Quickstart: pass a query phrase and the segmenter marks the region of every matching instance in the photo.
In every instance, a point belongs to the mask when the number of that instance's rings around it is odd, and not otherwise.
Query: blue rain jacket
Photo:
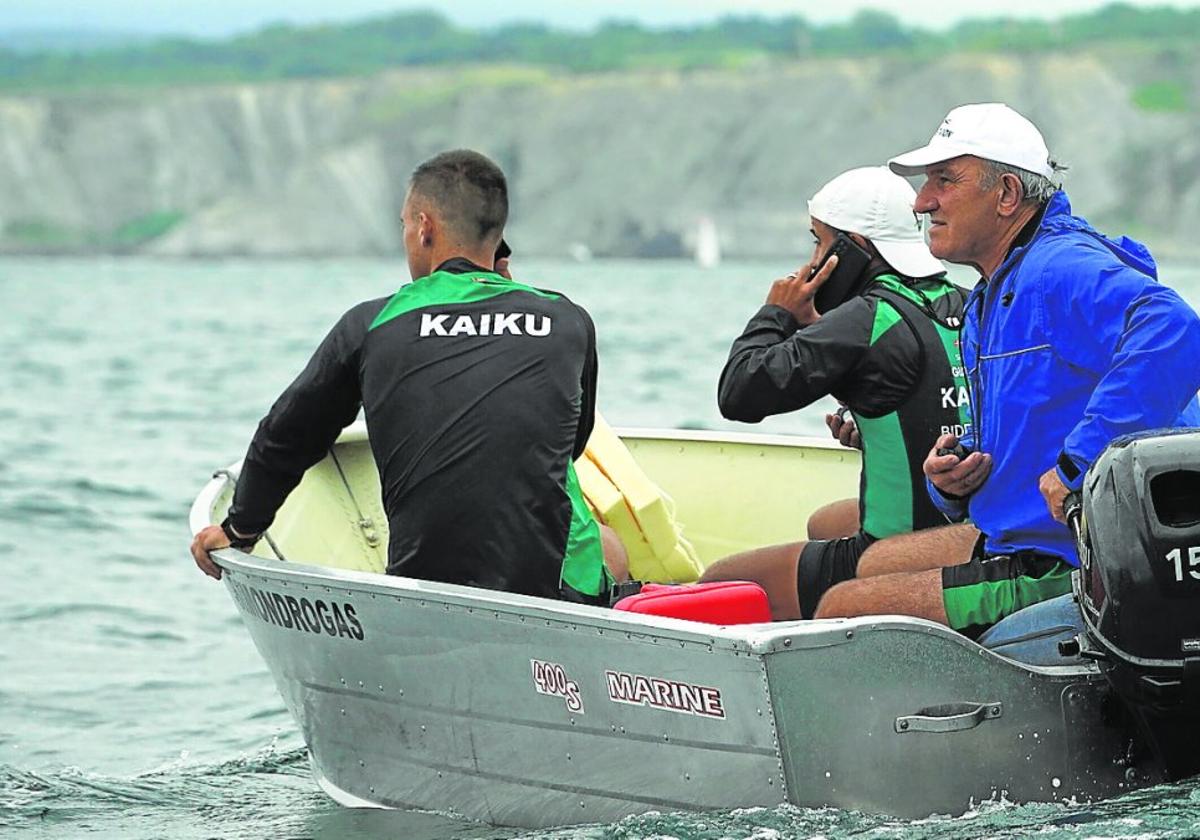
[[[1079,563],[1068,528],[1054,521],[1038,488],[1040,475],[1055,466],[1068,488],[1079,489],[1085,472],[1111,440],[1123,434],[1162,427],[1200,426],[1200,317],[1175,291],[1157,282],[1157,265],[1144,245],[1122,236],[1118,242],[1100,235],[1082,218],[1072,215],[1068,198],[1061,190],[1049,202],[1038,230],[1026,245],[1012,250],[990,281],[982,279],[969,296],[961,339],[974,425],[963,444],[992,455],[993,465],[986,482],[964,502],[945,498],[930,484],[932,499],[952,519],[970,518],[985,535],[987,554],[1033,550],[1062,557],[1076,567]]]

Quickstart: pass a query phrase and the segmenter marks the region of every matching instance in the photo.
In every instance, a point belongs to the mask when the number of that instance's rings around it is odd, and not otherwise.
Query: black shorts
[[[974,638],[1001,619],[1022,608],[1070,592],[1073,567],[1057,556],[1028,551],[999,555],[985,553],[982,534],[968,563],[942,568],[942,583],[944,604],[950,627]]]
[[[856,535],[830,540],[813,540],[806,543],[798,558],[797,585],[801,615],[805,619],[812,618],[820,599],[833,585],[855,577],[858,562],[862,554],[877,539],[860,530]]]
[[[607,589],[598,595],[592,596],[578,591],[563,582],[559,589],[559,599],[567,602],[594,606],[607,607],[611,606],[610,595],[610,590]]]

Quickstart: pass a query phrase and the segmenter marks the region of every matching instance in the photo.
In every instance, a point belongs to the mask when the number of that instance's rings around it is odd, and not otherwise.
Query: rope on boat
[[[378,546],[380,539],[376,530],[374,521],[363,514],[361,507],[358,503],[347,476],[334,449],[330,449],[329,455],[336,468],[348,496],[354,508],[357,517],[357,521],[367,543],[373,548]]]

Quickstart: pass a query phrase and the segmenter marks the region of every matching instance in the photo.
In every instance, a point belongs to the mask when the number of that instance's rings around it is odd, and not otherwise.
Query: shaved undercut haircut
[[[499,237],[507,220],[508,206],[506,178],[498,166],[483,154],[469,150],[461,149],[441,153],[418,166],[411,176],[409,187],[411,193],[427,201],[438,211],[447,227],[467,244],[480,244]]]

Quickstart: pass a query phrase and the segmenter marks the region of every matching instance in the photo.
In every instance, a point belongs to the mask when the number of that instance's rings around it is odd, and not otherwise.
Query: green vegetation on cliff
[[[18,218],[11,221],[0,230],[0,250],[42,253],[72,252],[97,250],[111,252],[131,251],[165,234],[187,217],[181,211],[157,211],[127,220],[114,229],[102,231],[69,227],[53,220],[37,217]]]
[[[145,44],[85,52],[51,51],[0,51],[0,89],[25,90],[342,77],[368,74],[390,68],[412,66],[522,64],[584,72],[656,68],[682,69],[737,66],[751,62],[892,53],[928,58],[958,51],[1040,52],[1122,42],[1193,51],[1200,40],[1200,9],[1143,8],[1114,4],[1092,13],[1065,17],[1053,22],[1000,19],[966,21],[943,33],[907,27],[886,12],[863,11],[844,24],[815,25],[800,17],[727,17],[710,24],[662,29],[612,21],[586,33],[558,30],[530,22],[489,29],[465,29],[432,12],[400,13],[345,25],[295,26],[277,25],[221,42],[173,38]],[[1151,107],[1159,107],[1159,94],[1150,93]]]

